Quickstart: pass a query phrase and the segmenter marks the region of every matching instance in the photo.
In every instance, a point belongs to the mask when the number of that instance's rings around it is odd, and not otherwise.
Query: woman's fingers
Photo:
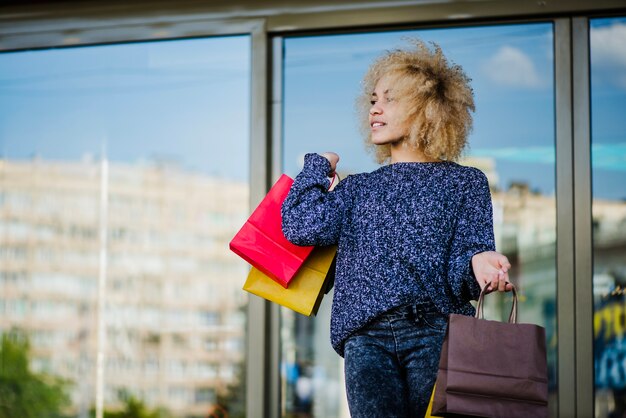
[[[486,292],[489,293],[494,291],[498,291],[502,292],[509,291],[513,288],[509,280],[508,272],[501,270],[498,272],[493,274],[490,279],[485,283],[487,287]]]
[[[330,172],[328,174],[330,177],[334,176],[337,164],[339,160],[339,155],[333,152],[325,152],[321,154],[320,155],[324,157],[329,161],[331,168]]]
[[[495,252],[496,256],[495,255],[495,260],[497,264],[504,273],[507,273],[510,268],[511,268],[511,264],[506,256],[502,254]]]
[[[510,283],[508,271],[511,267],[511,264],[506,256],[495,251],[485,251],[474,255],[471,260],[473,271],[477,280],[480,285],[481,289],[485,289],[486,293],[494,291],[509,291],[513,288]]]

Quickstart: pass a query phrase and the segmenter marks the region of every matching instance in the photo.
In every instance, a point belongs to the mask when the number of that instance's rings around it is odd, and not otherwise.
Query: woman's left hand
[[[471,261],[474,274],[478,283],[483,290],[486,286],[486,294],[495,291],[509,291],[513,288],[509,280],[508,270],[512,267],[507,257],[495,251],[486,251],[474,255]]]

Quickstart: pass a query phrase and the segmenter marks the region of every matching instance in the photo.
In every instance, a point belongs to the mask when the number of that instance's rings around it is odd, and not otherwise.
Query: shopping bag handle
[[[335,182],[336,178],[338,182],[341,180],[338,174],[335,172],[333,176],[327,189],[327,191],[330,191],[332,187]]]
[[[512,283],[508,283],[511,285],[513,296],[513,302],[510,313],[508,321],[510,323],[517,323],[517,313],[518,309],[517,304],[518,300],[516,288]],[[486,292],[487,285],[481,291],[477,304],[475,317],[478,319],[484,319],[484,308],[483,310],[484,297],[487,293]]]

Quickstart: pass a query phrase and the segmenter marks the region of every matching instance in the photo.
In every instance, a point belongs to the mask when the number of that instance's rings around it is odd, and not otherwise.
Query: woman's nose
[[[370,108],[370,112],[369,110],[370,115],[372,115],[381,114],[382,112],[381,108],[379,107],[377,103],[374,103]]]

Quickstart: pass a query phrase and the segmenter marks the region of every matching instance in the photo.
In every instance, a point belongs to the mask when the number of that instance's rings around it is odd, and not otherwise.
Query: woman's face
[[[393,86],[393,78],[385,74],[377,83],[371,97],[371,107],[369,111],[369,118],[371,137],[371,142],[377,145],[393,144],[401,141],[408,135],[409,127],[405,120],[406,113],[404,107],[394,91]]]

